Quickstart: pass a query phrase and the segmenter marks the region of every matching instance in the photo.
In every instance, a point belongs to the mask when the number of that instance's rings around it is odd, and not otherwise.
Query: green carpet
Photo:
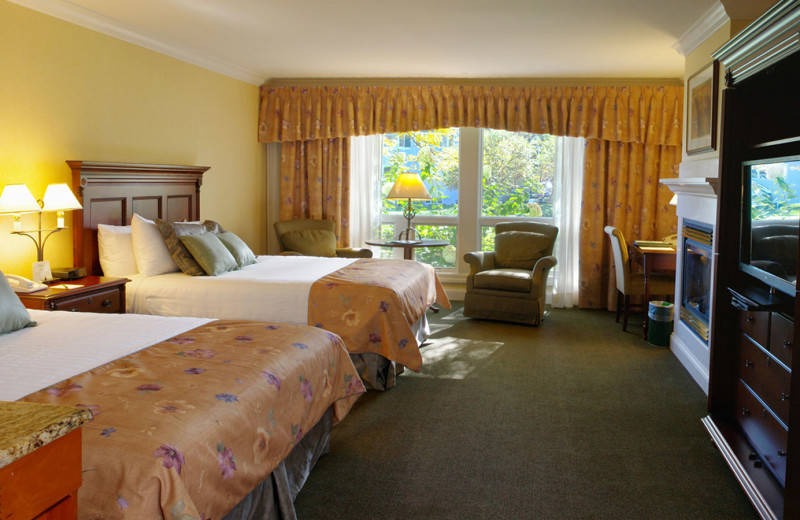
[[[295,502],[298,519],[650,519],[745,520],[758,518],[700,423],[706,408],[706,396],[667,348],[652,347],[641,338],[641,328],[632,327],[624,334],[610,311],[553,310],[539,328],[465,319],[457,302],[452,312],[429,313],[433,334],[422,350],[424,361],[421,373],[405,372],[394,389],[363,395],[345,420],[334,428],[330,453],[321,459]]]

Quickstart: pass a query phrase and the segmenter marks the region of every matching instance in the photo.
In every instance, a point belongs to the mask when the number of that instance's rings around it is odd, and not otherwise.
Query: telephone
[[[6,274],[5,277],[9,284],[15,292],[28,293],[46,289],[48,286],[44,284],[31,281],[23,277],[15,275]]]

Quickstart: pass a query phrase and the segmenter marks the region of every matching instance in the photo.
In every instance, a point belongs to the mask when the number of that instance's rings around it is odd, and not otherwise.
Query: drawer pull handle
[[[753,365],[753,363],[749,360],[746,359],[744,363],[745,367],[752,367]]]
[[[783,347],[786,348],[790,348],[792,344],[791,343],[789,340],[784,340],[783,343]]]
[[[90,297],[87,300],[87,302],[90,306],[93,302],[93,297]]]
[[[745,318],[745,321],[748,323],[752,322],[754,320],[753,316],[748,314]]]
[[[113,302],[111,299],[105,299],[104,301],[103,299],[102,305],[104,308],[108,308],[112,306]]]
[[[777,453],[778,457],[786,457],[787,453],[781,450],[777,450]]]
[[[744,407],[743,407],[741,411],[741,414],[744,416],[750,415],[750,411],[748,408]]]
[[[70,311],[73,312],[78,312],[78,309],[74,308],[71,308]]]
[[[785,401],[789,400],[790,395],[782,392],[780,394],[780,399],[781,401]]]
[[[753,461],[753,466],[756,468],[761,468],[762,464],[762,462],[757,453],[753,452],[751,452],[748,457],[750,461]]]

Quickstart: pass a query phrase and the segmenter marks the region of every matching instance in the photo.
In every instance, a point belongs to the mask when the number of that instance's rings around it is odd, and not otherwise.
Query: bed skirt
[[[330,407],[325,414],[294,448],[275,470],[230,511],[224,516],[223,520],[297,520],[294,509],[293,502],[319,458],[329,452],[330,438],[334,411]]]
[[[350,357],[366,389],[384,391],[396,386],[397,378],[405,369],[403,365],[390,360],[379,354],[371,353],[351,353]],[[418,346],[421,346],[430,334],[430,327],[426,315],[424,314],[411,328],[414,333]]]

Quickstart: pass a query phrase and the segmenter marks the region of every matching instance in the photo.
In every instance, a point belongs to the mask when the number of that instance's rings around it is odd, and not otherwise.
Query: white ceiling
[[[672,47],[697,21],[722,8],[718,0],[407,0],[396,2],[372,0],[10,0],[17,3],[255,84],[283,78],[681,78],[684,72],[684,57]]]

